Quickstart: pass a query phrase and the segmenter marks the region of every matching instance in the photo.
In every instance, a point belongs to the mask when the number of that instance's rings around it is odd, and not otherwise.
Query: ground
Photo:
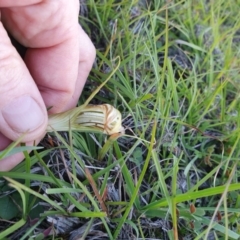
[[[1,178],[0,187],[0,239],[4,239],[3,233],[11,239],[187,239],[240,239],[240,197],[239,168],[240,148],[239,85],[240,1],[226,0],[213,1],[201,0],[169,1],[153,0],[125,1],[94,1],[82,1],[79,21],[97,47],[96,60],[78,105],[83,104],[92,92],[113,73],[110,79],[90,103],[96,104],[109,103],[122,112],[125,134],[111,137],[101,134],[74,132],[49,133],[42,142],[39,149],[26,156],[26,160],[10,172],[0,174]]]

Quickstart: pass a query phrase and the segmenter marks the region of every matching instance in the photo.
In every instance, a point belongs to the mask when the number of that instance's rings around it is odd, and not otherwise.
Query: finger
[[[5,172],[3,171],[8,171],[10,170],[20,163],[24,158],[24,154],[21,152],[19,153],[17,153],[6,158],[0,160],[0,171]]]
[[[12,7],[21,6],[25,6],[33,4],[36,4],[42,1],[43,0],[23,0],[19,1],[13,0],[0,0],[0,7]]]
[[[95,49],[89,38],[78,24],[75,32],[70,38],[58,45],[53,47],[38,49],[28,49],[25,56],[25,62],[39,89],[44,100],[46,106],[51,108],[48,112],[55,113],[64,111],[75,106],[85,83],[88,75],[92,67],[93,62],[95,58]]]
[[[12,141],[5,136],[0,132],[0,151],[5,149],[9,144],[10,146],[10,144]],[[1,165],[1,160],[0,163]]]
[[[3,159],[0,159],[0,172],[3,171],[8,171],[10,170],[20,163],[24,158],[24,154],[21,152],[18,153],[10,156],[9,156]],[[11,142],[7,137],[0,133],[0,151],[6,148]],[[33,144],[37,144],[36,145],[39,143],[40,139],[37,139],[37,140],[33,142],[34,141],[28,142],[27,141],[26,146],[33,146]]]
[[[66,109],[70,109],[76,106],[77,103],[79,99],[79,97],[82,91],[90,71],[91,71],[92,66],[96,56],[96,50],[94,46],[88,36],[83,30],[80,25],[79,27],[79,47],[80,45],[79,52],[79,58],[78,71],[77,80],[75,85],[74,92],[65,107]]]
[[[24,134],[23,141],[31,141],[41,136],[45,131],[47,124],[47,114],[44,103],[38,89],[24,63],[14,48],[13,48],[5,30],[0,21],[0,132],[10,139],[12,140],[16,140]]]
[[[25,47],[36,48],[44,48],[51,47],[57,45],[61,43],[73,35],[76,30],[78,23],[78,18],[79,0],[64,1],[66,0],[50,1],[43,0],[36,4],[30,5],[23,7],[19,7],[1,8],[1,19],[5,28],[9,31],[14,38]]]
[[[24,157],[23,153],[18,153],[11,156],[7,157],[3,159],[0,159],[0,171],[8,171],[14,167],[21,162]],[[11,142],[12,141],[2,134],[0,132],[0,150],[2,150],[6,148]]]

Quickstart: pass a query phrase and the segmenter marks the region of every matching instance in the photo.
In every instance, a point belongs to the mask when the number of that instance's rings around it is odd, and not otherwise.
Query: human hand
[[[78,23],[79,0],[66,1],[62,0],[55,1],[45,0],[23,0],[19,1],[9,0],[0,0],[0,12],[1,16],[0,27],[0,150],[6,148],[12,141],[16,140],[25,133],[22,141],[29,145],[33,145],[34,141],[38,142],[45,135],[45,131],[47,124],[47,108],[52,107],[48,113],[58,113],[69,109],[75,106],[77,102],[93,63],[95,56],[95,49],[90,40]],[[22,152],[3,159],[0,162],[0,171],[8,171],[24,159]],[[23,61],[12,44],[8,36],[6,30],[21,44],[27,48]]]

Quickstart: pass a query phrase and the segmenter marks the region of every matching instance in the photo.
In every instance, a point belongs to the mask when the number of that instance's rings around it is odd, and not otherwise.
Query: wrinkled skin
[[[13,140],[17,140],[24,133],[23,141],[28,145],[33,145],[34,141],[38,142],[45,135],[45,131],[47,124],[47,108],[51,107],[49,113],[58,113],[69,109],[75,106],[80,95],[95,58],[95,49],[90,40],[78,23],[79,0],[73,0],[69,1],[61,0],[23,0],[19,1],[11,0],[0,0],[0,10],[1,14],[0,31],[0,151],[7,147]],[[8,171],[22,161],[23,157],[22,152],[4,159],[0,161],[0,171]],[[21,58],[9,39],[7,31],[22,45],[27,48],[24,59]]]

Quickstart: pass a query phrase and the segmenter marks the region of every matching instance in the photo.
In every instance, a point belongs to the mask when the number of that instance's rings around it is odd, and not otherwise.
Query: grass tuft
[[[110,103],[122,112],[125,134],[108,137],[102,134],[67,132],[48,134],[38,148],[34,146],[32,155],[26,154],[26,160],[10,172],[0,172],[0,239],[51,239],[193,239],[240,239],[239,209],[240,205],[239,161],[240,157],[240,115],[239,78],[240,6],[239,1],[194,1],[190,0],[174,1],[145,0],[127,1],[111,1],[89,0],[82,3],[80,22],[93,41],[97,49],[97,58],[82,95],[79,101],[79,105],[85,104],[91,93],[101,85],[101,89],[90,102],[94,104]],[[0,153],[0,157],[17,152],[30,150],[24,146],[16,148],[17,143]]]

